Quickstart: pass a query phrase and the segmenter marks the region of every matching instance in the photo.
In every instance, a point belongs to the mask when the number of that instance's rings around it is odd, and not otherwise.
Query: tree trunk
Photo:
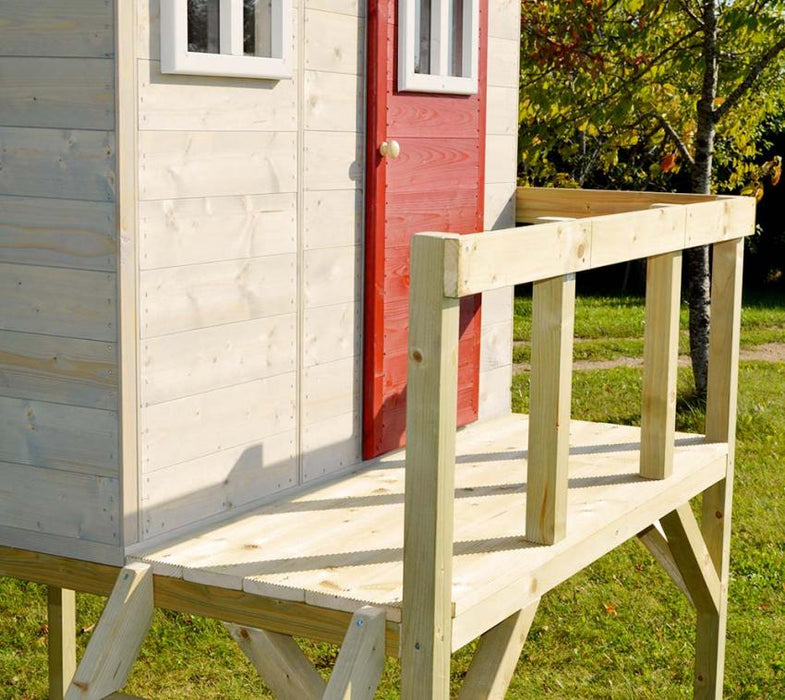
[[[693,194],[710,194],[711,188],[713,151],[716,129],[714,111],[718,77],[718,65],[717,0],[704,0],[702,4],[702,16],[704,27],[703,46],[704,72],[700,98],[697,107],[696,149],[691,181]],[[697,396],[702,400],[706,398],[708,371],[708,358],[710,311],[710,280],[708,247],[690,249],[687,254],[690,349]]]

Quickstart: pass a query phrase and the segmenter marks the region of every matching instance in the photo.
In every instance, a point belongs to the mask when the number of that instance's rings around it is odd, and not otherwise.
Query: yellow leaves
[[[757,202],[762,199],[764,192],[763,186],[758,182],[754,182],[748,184],[742,188],[741,195],[746,196],[754,196]]]

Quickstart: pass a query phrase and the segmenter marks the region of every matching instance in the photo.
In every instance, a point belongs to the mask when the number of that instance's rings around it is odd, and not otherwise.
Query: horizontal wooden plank
[[[0,130],[0,194],[22,196],[99,201],[115,201],[115,141],[113,132],[101,131],[8,127],[2,126]]]
[[[485,182],[489,184],[506,184],[515,180],[517,173],[518,154],[517,149],[517,130],[512,133],[503,135],[489,134],[486,138],[485,163]]]
[[[118,420],[116,412],[6,397],[0,397],[0,461],[71,471],[103,476],[116,476],[118,472]]]
[[[359,355],[362,333],[361,304],[352,301],[340,304],[306,309],[304,315],[303,331],[304,335],[303,352],[303,366],[308,367]]]
[[[304,66],[306,70],[325,71],[350,74],[362,74],[364,70],[364,20],[359,17],[312,9],[305,9],[305,53]]]
[[[513,227],[515,223],[516,205],[515,180],[505,183],[489,184],[485,186],[484,230],[493,230]]]
[[[314,190],[304,192],[303,229],[303,237],[302,244],[304,249],[352,246],[361,246],[364,227],[364,191],[353,187],[349,189],[320,191]]]
[[[479,109],[477,99],[472,97],[414,93],[398,93],[388,107],[387,114],[389,137],[397,139],[409,137],[464,138],[479,130]],[[393,86],[390,82],[387,88],[392,95]]]
[[[358,412],[360,408],[361,380],[361,360],[359,356],[305,368],[302,377],[302,425],[307,425],[341,415]]]
[[[144,538],[148,539],[221,513],[229,513],[256,501],[270,498],[274,493],[298,484],[298,467],[295,443],[295,430],[285,432],[144,475],[142,486],[142,515]]]
[[[37,0],[33,2],[26,0],[5,0],[0,7],[0,44],[4,56],[106,57],[114,55],[113,14],[113,2],[109,0]]]
[[[358,16],[365,16],[365,3],[360,0],[304,0],[304,7],[311,9],[317,9],[337,13]]]
[[[0,526],[0,560],[4,559],[1,551],[8,551],[8,548],[17,548],[9,551],[18,552],[24,550],[26,554],[35,555],[55,555],[59,557],[71,557],[71,561],[80,563],[95,562],[112,565],[120,565],[126,560],[121,546],[88,541],[17,528]],[[6,566],[4,561],[0,567]],[[59,586],[63,584],[53,584]]]
[[[396,194],[431,192],[453,192],[461,189],[476,190],[479,168],[479,144],[477,139],[427,139],[403,138],[399,141],[401,149],[400,157],[389,163],[387,170],[387,188]]]
[[[489,87],[487,93],[487,102],[486,133],[493,135],[514,135],[517,140],[518,126],[518,87]],[[517,161],[517,142],[514,147]]]
[[[519,41],[520,39],[520,3],[516,0],[495,0],[489,6],[488,33],[490,37]],[[491,60],[496,60],[496,56],[491,56]]]
[[[293,313],[172,334],[145,340],[141,344],[140,352],[141,372],[141,402],[145,406],[288,372],[294,371],[296,362],[296,319]]]
[[[362,256],[361,249],[354,247],[315,249],[304,252],[304,301],[306,309],[355,301],[359,299],[362,274]]]
[[[296,261],[294,255],[276,256],[145,271],[140,279],[141,301],[140,317],[142,338],[146,338],[200,328],[294,312],[296,296]]]
[[[554,216],[580,218],[631,212],[647,209],[654,204],[690,204],[716,201],[716,196],[673,193],[556,188],[519,187],[516,191],[517,223],[535,223],[538,218]]]
[[[294,131],[297,123],[297,106],[296,83],[292,80],[266,81],[247,79],[161,74],[159,61],[140,60],[138,73],[139,93],[139,128],[145,130],[206,131]]]
[[[106,271],[114,271],[116,267],[115,205],[111,203],[56,199],[0,196],[0,262],[5,262]]]
[[[146,473],[244,444],[294,428],[296,396],[295,373],[289,373],[229,387],[144,408],[140,415],[142,471]]]
[[[520,42],[518,37],[512,38],[498,38],[491,35],[488,40],[488,64],[487,83],[488,87],[517,87],[519,82],[519,48]]]
[[[341,644],[351,617],[350,613],[311,606],[300,603],[266,598],[236,590],[220,589],[164,576],[154,576],[154,602],[157,607],[248,625],[286,634],[333,642]],[[106,596],[112,591],[120,570],[117,566],[92,563],[55,555],[0,546],[0,575]],[[398,656],[399,624],[387,621],[386,651],[388,655]]]
[[[0,61],[0,92],[4,96],[0,103],[0,125],[13,126],[114,130],[114,61],[110,59],[82,58],[53,58],[1,56]]]
[[[309,70],[305,71],[304,118],[304,129],[318,131],[362,132],[364,128],[365,107],[363,96],[363,85],[359,76],[355,74],[347,74]]]
[[[0,263],[0,329],[109,341],[116,341],[116,281],[114,273],[109,273]]]
[[[305,190],[344,190],[363,187],[365,138],[362,133],[335,132],[327,134],[320,132],[305,132],[303,157],[304,161],[303,185]]]
[[[78,539],[111,544],[119,544],[119,483],[117,479],[53,469],[44,469],[0,461],[0,525]]]
[[[687,246],[687,221],[700,222],[705,216],[714,226],[718,221],[715,202],[699,203],[631,211],[621,215],[598,216],[568,221],[557,221],[526,227],[460,237],[448,234],[438,234],[444,239],[446,260],[445,291],[446,296],[463,296],[483,291],[556,276],[683,249]],[[733,236],[740,237],[754,233],[754,209],[748,198],[737,197],[722,199],[725,210],[724,224],[705,242],[725,240]],[[702,229],[709,236],[707,226]]]
[[[144,201],[139,203],[140,255],[140,269],[153,269],[296,252],[296,193],[254,195]]]
[[[303,483],[346,470],[362,461],[361,452],[362,443],[361,416],[359,412],[353,412],[332,417],[303,427],[301,441]]]
[[[116,410],[118,394],[117,351],[115,343],[4,331],[0,331],[0,394],[5,396],[94,408]]]
[[[139,196],[141,200],[291,192],[296,191],[297,150],[295,132],[217,131],[140,131],[139,136]]]

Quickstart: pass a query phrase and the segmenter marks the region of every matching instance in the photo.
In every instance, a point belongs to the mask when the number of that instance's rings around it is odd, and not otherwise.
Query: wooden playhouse
[[[631,536],[639,536],[698,610],[695,688],[698,697],[721,697],[743,236],[753,233],[753,205],[748,199],[633,193],[516,189],[519,4],[514,0],[154,0],[0,0],[0,564],[0,573],[50,585],[50,697],[103,698],[122,689],[156,606],[223,619],[272,689],[282,697],[372,697],[385,654],[402,658],[402,697],[447,698],[451,652],[481,637],[462,697],[502,697],[539,601],[544,593]],[[642,428],[569,421],[574,273],[644,256],[649,259]],[[674,434],[675,382],[681,250],[706,243],[715,246],[707,436]],[[531,417],[510,414],[512,285],[534,283]],[[73,651],[73,590],[111,595],[78,670]],[[308,665],[291,635],[344,643],[328,686]],[[703,492],[703,520],[699,526],[687,502]]]

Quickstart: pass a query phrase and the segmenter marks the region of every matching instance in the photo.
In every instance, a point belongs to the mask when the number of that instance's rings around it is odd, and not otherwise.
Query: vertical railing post
[[[711,300],[711,318],[705,439],[712,442],[728,442],[728,459],[726,477],[703,493],[701,530],[721,583],[719,610],[715,612],[698,612],[694,689],[696,698],[722,698],[727,607],[727,596],[735,441],[744,239],[735,239],[713,244],[713,258]]]
[[[407,436],[405,490],[402,648],[402,698],[410,700],[429,698],[444,700],[449,698],[452,621],[452,576],[453,516],[459,314],[459,300],[444,297],[445,238],[414,236],[411,250],[409,351],[407,393]]]
[[[541,544],[552,544],[565,537],[566,529],[572,360],[575,296],[575,275],[570,274],[535,282],[533,287],[531,383],[530,398],[526,516],[526,539]]]
[[[642,477],[653,479],[667,478],[672,472],[674,454],[680,298],[682,255],[680,251],[649,257],[647,262],[646,305],[643,378],[640,471]]]

